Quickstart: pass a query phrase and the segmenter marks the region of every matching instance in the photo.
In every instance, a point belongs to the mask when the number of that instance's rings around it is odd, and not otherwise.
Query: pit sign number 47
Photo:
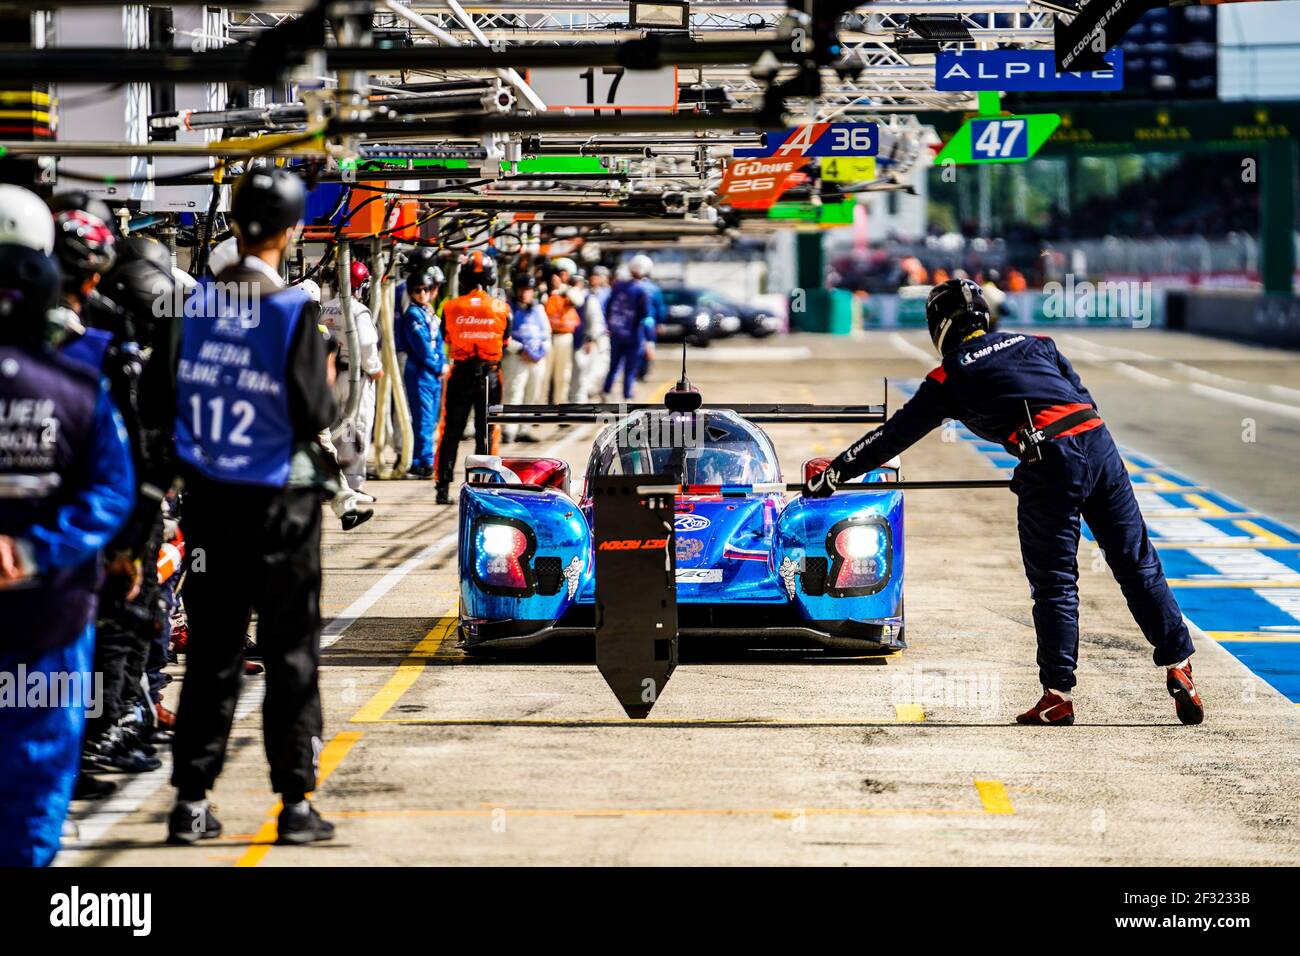
[[[973,120],[971,124],[972,152],[976,158],[987,159],[1027,159],[1028,153],[1027,122],[1022,118],[1005,118],[1007,119]]]

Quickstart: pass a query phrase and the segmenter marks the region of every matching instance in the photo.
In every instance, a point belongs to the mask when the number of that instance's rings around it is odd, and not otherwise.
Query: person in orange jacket
[[[496,287],[496,261],[476,250],[462,265],[459,274],[460,295],[445,302],[443,309],[443,330],[453,364],[445,391],[443,424],[436,457],[436,504],[450,504],[449,486],[453,478],[460,439],[472,410],[474,416],[476,454],[486,454],[497,445],[499,429],[493,428],[490,441],[485,406],[501,402],[502,383],[500,365],[509,331],[510,309],[507,302],[490,291]]]

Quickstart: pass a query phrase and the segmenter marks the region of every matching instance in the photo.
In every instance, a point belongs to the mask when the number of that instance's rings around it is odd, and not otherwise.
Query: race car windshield
[[[779,471],[774,450],[764,433],[731,413],[708,412],[699,416],[679,416],[631,417],[618,428],[611,428],[598,440],[590,470],[602,474],[649,474],[672,475],[684,484],[752,484],[779,480]]]

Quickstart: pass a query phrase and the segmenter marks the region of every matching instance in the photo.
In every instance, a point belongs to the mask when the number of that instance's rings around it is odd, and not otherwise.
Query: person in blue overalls
[[[648,351],[653,359],[654,309],[650,286],[642,279],[649,274],[651,266],[649,256],[637,255],[629,262],[630,278],[616,280],[610,294],[606,311],[606,323],[610,339],[610,368],[606,375],[602,390],[607,400],[621,369],[623,376],[623,397],[626,401],[632,397],[637,374],[642,357]]]
[[[434,474],[434,442],[441,411],[442,379],[447,363],[440,327],[440,321],[433,304],[445,277],[438,266],[426,266],[407,276],[405,290],[410,302],[398,320],[395,338],[398,349],[407,355],[402,376],[410,409],[414,446],[408,477],[432,480]]]
[[[316,786],[316,760],[321,747],[322,719],[318,686],[321,506],[326,473],[316,438],[335,418],[335,400],[327,379],[326,341],[318,330],[319,308],[299,286],[284,287],[279,270],[288,242],[305,211],[305,191],[298,177],[286,169],[255,167],[241,178],[233,191],[231,212],[241,259],[198,287],[195,307],[187,307],[174,356],[151,362],[145,374],[169,367],[175,378],[153,377],[147,408],[169,410],[187,500],[181,524],[192,561],[184,590],[190,627],[186,674],[177,715],[172,782],[179,798],[168,822],[168,843],[190,844],[218,836],[222,830],[206,799],[222,767],[241,681],[245,639],[253,610],[257,613],[257,646],[267,671],[263,729],[273,788],[282,798],[277,841],[296,845],[331,838],[334,830],[305,799]]]
[[[44,866],[56,855],[78,768],[86,711],[95,712],[100,692],[93,677],[96,595],[102,579],[101,551],[130,516],[135,490],[131,453],[121,420],[96,369],[56,353],[46,342],[48,313],[57,305],[61,274],[43,239],[38,246],[8,240],[24,223],[11,217],[11,199],[22,209],[32,204],[7,189],[0,209],[0,331],[0,621],[0,676],[16,695],[0,705],[0,866]],[[32,698],[37,676],[53,697]]]
[[[927,298],[926,313],[931,337],[942,359],[908,402],[883,425],[858,440],[808,483],[804,493],[815,498],[830,495],[840,485],[881,465],[948,419],[958,419],[983,439],[998,443],[1020,459],[1011,484],[1018,497],[1018,524],[1023,561],[1031,588],[1042,697],[1035,706],[1016,717],[1019,724],[1074,724],[1073,690],[1079,643],[1077,554],[1081,519],[1086,520],[1124,594],[1132,615],[1153,649],[1154,663],[1166,669],[1166,686],[1182,724],[1200,724],[1205,711],[1192,679],[1193,643],[1147,531],[1120,454],[1091,397],[1068,360],[1049,337],[989,330],[989,310],[979,286],[967,279],[951,279],[934,287]]]

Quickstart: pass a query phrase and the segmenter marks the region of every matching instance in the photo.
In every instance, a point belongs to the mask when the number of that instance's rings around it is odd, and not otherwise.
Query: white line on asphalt
[[[1067,346],[1070,351],[1070,357],[1077,356],[1088,362],[1104,362],[1109,360],[1102,353],[1094,348],[1093,344],[1075,336],[1065,335],[1060,335],[1056,337],[1059,341]]]
[[[1206,397],[1213,398],[1249,409],[1268,412],[1300,420],[1300,407],[1280,403],[1258,398],[1200,383],[1193,383],[1188,386],[1193,393]]]
[[[162,752],[163,765],[158,770],[136,777],[103,805],[84,815],[71,815],[78,828],[77,841],[58,855],[54,865],[64,866],[74,864],[117,823],[132,814],[168,782],[172,763],[170,753]],[[350,626],[362,617],[409,573],[456,544],[457,534],[451,533],[430,544],[390,571],[322,628],[321,647],[327,648],[342,638]],[[236,725],[261,705],[265,691],[264,681],[248,681],[241,695],[234,718]]]
[[[758,347],[712,346],[704,350],[697,349],[691,351],[688,360],[690,364],[700,364],[733,362],[756,363],[773,363],[805,360],[812,357],[812,350],[806,346]]]
[[[162,750],[159,755],[162,765],[155,771],[135,776],[102,804],[85,815],[74,813],[68,817],[77,825],[77,837],[58,854],[52,865],[62,867],[76,865],[86,853],[94,851],[96,845],[115,824],[131,815],[169,781],[172,764],[170,750]],[[237,724],[260,707],[265,695],[265,681],[245,679],[233,720]]]
[[[898,350],[911,357],[928,365],[935,365],[938,361],[938,357],[909,342],[901,333],[895,332],[890,334],[890,341]]]
[[[320,646],[324,649],[337,642],[352,624],[366,614],[370,608],[398,584],[405,576],[425,562],[432,560],[448,548],[456,544],[457,533],[453,532],[428,545],[393,569],[348,606],[342,613],[331,620],[322,630]]]
[[[1300,390],[1290,388],[1275,384],[1269,384],[1267,387],[1269,392],[1280,397],[1287,398],[1294,400],[1300,400]]]
[[[1112,367],[1118,372],[1134,380],[1159,388],[1169,388],[1177,384],[1175,381],[1149,372],[1145,370],[1123,362],[1115,362]]]

